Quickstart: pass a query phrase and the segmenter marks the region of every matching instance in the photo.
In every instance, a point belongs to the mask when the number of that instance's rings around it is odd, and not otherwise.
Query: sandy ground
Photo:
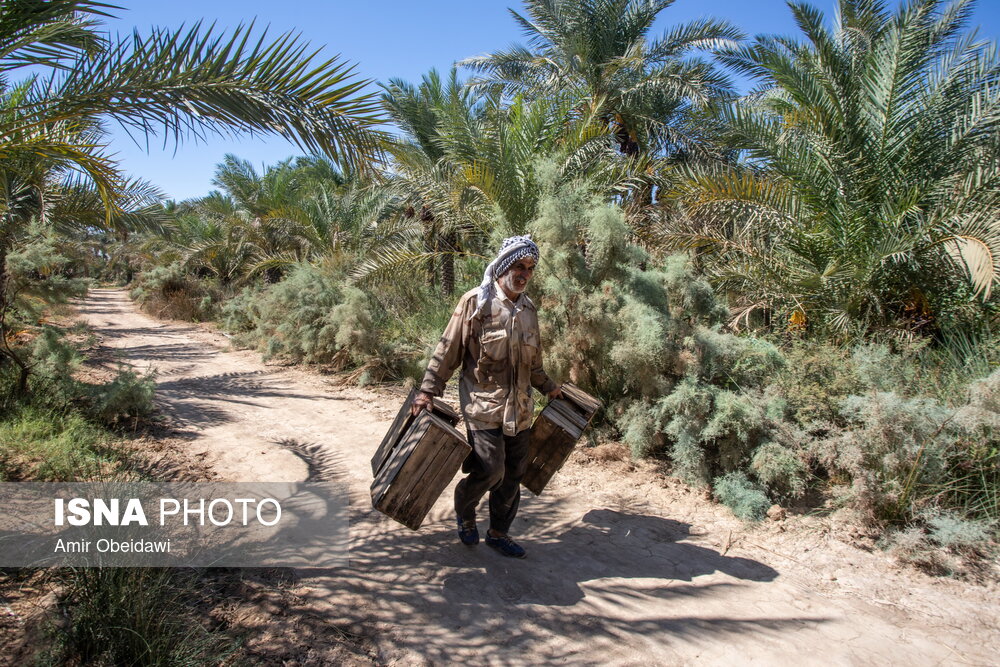
[[[281,664],[424,664],[467,663],[866,665],[1000,664],[1000,597],[997,588],[933,577],[895,565],[885,553],[852,547],[840,527],[827,517],[799,516],[749,527],[647,463],[630,464],[613,445],[579,451],[539,499],[526,492],[512,532],[529,552],[526,560],[506,559],[484,546],[461,546],[453,531],[449,489],[416,533],[371,509],[369,461],[404,396],[402,389],[371,391],[337,386],[331,379],[299,369],[264,365],[252,351],[230,351],[227,338],[203,327],[159,321],[138,312],[121,290],[94,290],[78,310],[108,347],[117,348],[130,364],[157,369],[157,403],[181,450],[229,481],[288,481],[332,474],[350,488],[350,566],[331,570],[297,570],[280,593],[258,594],[228,618],[249,631],[248,645],[255,656]]]

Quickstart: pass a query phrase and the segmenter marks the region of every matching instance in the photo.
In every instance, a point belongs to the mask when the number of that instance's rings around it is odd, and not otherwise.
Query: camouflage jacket
[[[462,369],[459,387],[462,410],[467,426],[474,430],[501,428],[506,435],[514,435],[530,427],[533,413],[532,386],[547,394],[557,386],[543,371],[537,312],[529,297],[522,293],[514,303],[507,298],[500,286],[495,284],[494,296],[486,308],[474,319],[468,319],[476,305],[476,288],[462,296],[443,334],[425,373],[420,389],[440,397],[449,378],[460,365]]]

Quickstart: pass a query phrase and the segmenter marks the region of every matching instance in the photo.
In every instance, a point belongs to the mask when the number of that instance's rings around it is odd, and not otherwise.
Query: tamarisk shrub
[[[618,428],[636,457],[666,449],[680,477],[702,486],[725,472],[747,468],[755,448],[766,440],[777,443],[783,437],[774,426],[782,417],[783,403],[763,390],[768,378],[783,366],[783,357],[773,345],[757,338],[736,336],[721,330],[729,312],[707,282],[694,274],[685,255],[656,260],[629,240],[630,232],[620,207],[605,205],[577,184],[545,186],[538,217],[529,227],[540,247],[544,265],[535,288],[540,302],[542,332],[547,344],[546,364],[555,376],[568,379],[605,400],[610,422]],[[785,481],[788,488],[798,491],[802,483]],[[784,465],[795,475],[800,468]]]
[[[304,263],[294,267],[285,279],[262,290],[246,290],[223,311],[226,324],[239,334],[242,342],[254,345],[263,351],[266,357],[279,357],[297,362],[330,364],[338,368],[362,363],[377,353],[377,331],[373,325],[368,296],[359,289],[347,284],[344,278],[329,270]]]
[[[186,270],[182,262],[177,261],[165,266],[156,266],[138,276],[130,289],[130,295],[140,306],[143,310],[157,317],[195,321],[211,321],[217,314],[218,308],[217,304],[221,297],[218,289],[211,280],[199,278]]]

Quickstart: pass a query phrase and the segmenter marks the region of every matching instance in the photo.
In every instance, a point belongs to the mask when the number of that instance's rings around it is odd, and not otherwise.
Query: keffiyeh
[[[477,305],[470,318],[477,317],[485,304],[493,297],[494,287],[494,282],[508,270],[515,262],[526,257],[532,257],[538,263],[540,255],[537,245],[531,240],[530,235],[509,237],[503,241],[497,257],[486,267],[482,281],[477,292]]]

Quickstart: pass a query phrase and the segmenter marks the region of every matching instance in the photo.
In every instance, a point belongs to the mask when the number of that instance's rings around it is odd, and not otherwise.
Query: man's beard
[[[512,271],[502,275],[500,281],[501,285],[505,290],[515,294],[521,294],[526,290],[527,284],[527,280],[519,288],[515,283],[514,273]]]

